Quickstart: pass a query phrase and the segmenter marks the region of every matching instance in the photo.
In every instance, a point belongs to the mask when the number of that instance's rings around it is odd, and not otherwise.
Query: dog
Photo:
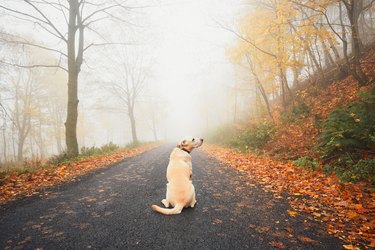
[[[180,214],[184,207],[194,207],[196,203],[195,189],[192,183],[192,164],[190,152],[191,153],[193,149],[200,147],[203,143],[203,139],[189,138],[181,141],[171,153],[166,175],[168,183],[167,182],[166,198],[161,201],[166,208],[163,208],[156,205],[152,205],[152,210],[167,215]],[[169,208],[171,206],[174,208]]]

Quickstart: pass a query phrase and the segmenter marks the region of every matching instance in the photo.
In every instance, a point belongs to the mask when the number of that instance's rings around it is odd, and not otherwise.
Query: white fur
[[[161,201],[166,208],[162,208],[156,205],[152,205],[152,209],[160,213],[168,215],[173,214],[179,214],[184,207],[194,207],[196,203],[195,189],[192,183],[192,168],[191,155],[187,151],[191,152],[195,148],[201,146],[203,142],[203,139],[197,139],[191,138],[191,139],[183,139],[171,153],[169,163],[167,169],[167,182],[166,198]],[[172,209],[166,209],[172,206]],[[186,151],[182,150],[185,149]]]

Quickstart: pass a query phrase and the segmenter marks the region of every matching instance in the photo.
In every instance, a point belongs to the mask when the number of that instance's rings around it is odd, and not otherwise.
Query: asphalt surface
[[[24,198],[0,207],[0,249],[182,249],[278,249],[284,247],[288,249],[342,249],[342,243],[325,232],[324,225],[311,221],[305,216],[299,215],[292,217],[286,212],[290,208],[285,199],[274,199],[272,194],[264,192],[257,184],[249,180],[239,172],[209,157],[199,150],[192,152],[193,164],[193,182],[195,186],[198,202],[196,207],[184,209],[180,215],[166,216],[153,212],[150,207],[154,203],[161,205],[160,200],[165,198],[166,170],[169,155],[173,147],[165,145],[124,161],[105,169],[99,169],[71,182],[44,191],[44,195]]]

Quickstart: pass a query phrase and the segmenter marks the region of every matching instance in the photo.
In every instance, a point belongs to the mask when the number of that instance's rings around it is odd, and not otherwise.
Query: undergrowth
[[[53,156],[46,160],[26,160],[22,162],[18,163],[9,163],[5,166],[1,166],[0,175],[0,179],[2,179],[10,173],[12,172],[16,172],[20,174],[29,172],[33,172],[41,168],[47,168],[51,166],[56,166],[60,164],[71,162],[79,161],[85,159],[95,156],[99,156],[115,152],[121,149],[119,146],[111,142],[100,147],[94,147],[96,146],[88,147],[82,147],[79,156],[72,158],[69,157],[66,152]],[[125,148],[130,148],[129,146]]]
[[[241,151],[251,151],[256,153],[262,147],[273,138],[275,131],[276,131],[274,125],[269,122],[265,121],[257,124],[252,124],[244,127],[234,126],[225,126],[220,128],[208,137],[209,142],[216,143],[234,148]]]
[[[335,173],[343,182],[354,182],[365,181],[375,186],[375,161],[374,157],[375,147],[375,87],[370,91],[363,91],[358,94],[359,100],[350,102],[346,107],[335,108],[319,126],[322,131],[318,137],[318,144],[315,151],[321,156],[320,159],[314,159],[308,156],[301,157],[294,161],[294,165],[311,170],[316,170],[320,169],[320,165],[318,161],[323,164],[322,171],[327,175]],[[223,126],[209,136],[209,142],[219,144],[239,150],[243,152],[249,152],[256,153],[260,152],[265,144],[273,140],[276,130],[275,126],[271,123],[263,121],[258,123],[244,126],[235,125],[229,126]],[[310,108],[303,102],[301,101],[289,110],[282,113],[280,118],[285,127],[290,123],[303,122],[310,114]]]
[[[319,138],[318,150],[320,150],[321,158],[326,165],[324,169],[327,174],[335,172],[343,181],[353,181],[351,182],[366,181],[375,185],[375,164],[374,155],[371,155],[375,148],[375,86],[370,93],[365,91],[359,93],[360,100],[351,103],[345,108],[338,108],[332,111],[322,125],[322,132]]]

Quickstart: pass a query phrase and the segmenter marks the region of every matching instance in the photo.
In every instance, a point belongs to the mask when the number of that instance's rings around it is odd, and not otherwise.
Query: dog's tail
[[[166,208],[163,208],[156,205],[152,205],[151,207],[154,211],[167,215],[180,214],[184,206],[180,204],[176,204],[176,206],[175,207],[170,209]]]

